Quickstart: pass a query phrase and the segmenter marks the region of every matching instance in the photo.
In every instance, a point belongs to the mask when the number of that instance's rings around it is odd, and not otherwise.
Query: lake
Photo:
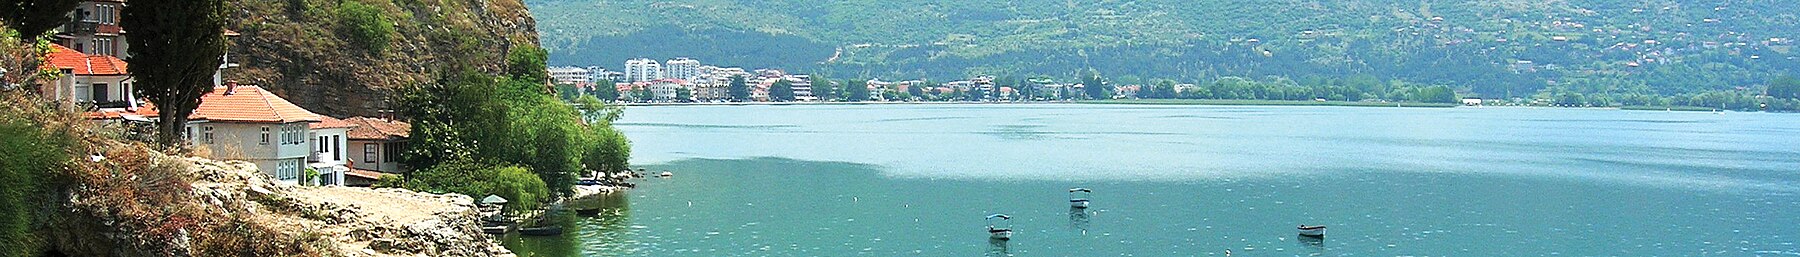
[[[633,162],[655,172],[672,171],[674,177],[642,179],[637,190],[599,199],[607,209],[598,217],[572,217],[564,237],[506,238],[505,243],[523,256],[1224,256],[1328,256],[1469,255],[1492,256],[1800,256],[1800,117],[1792,114],[1675,112],[1568,109],[1146,106],[1047,104],[1041,105],[693,106],[631,107],[618,125],[634,142]],[[1013,241],[988,241],[983,217],[995,212],[1012,215]],[[1067,200],[1069,187],[1093,188],[1092,209],[1071,209]],[[1296,224],[1329,225],[1323,240],[1296,237]]]

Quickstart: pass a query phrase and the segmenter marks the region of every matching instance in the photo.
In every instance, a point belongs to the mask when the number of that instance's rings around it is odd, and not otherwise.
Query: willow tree
[[[19,32],[19,36],[28,42],[70,21],[66,15],[76,8],[80,0],[5,0],[0,2],[0,20],[4,21],[6,26],[11,27]]]
[[[130,31],[128,69],[135,79],[135,93],[146,98],[159,109],[158,142],[169,146],[177,143],[190,114],[200,105],[200,98],[214,88],[212,77],[223,63],[226,46],[223,30],[227,6],[224,0],[182,0],[178,1],[134,1],[123,9],[120,25],[126,31]]]

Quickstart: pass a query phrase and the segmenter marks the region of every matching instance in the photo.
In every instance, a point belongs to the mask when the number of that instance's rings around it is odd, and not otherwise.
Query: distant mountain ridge
[[[828,74],[834,77],[953,78],[976,74],[1048,76],[1066,80],[1090,68],[1123,83],[1156,78],[1203,80],[1225,76],[1261,77],[1278,76],[1296,80],[1373,76],[1381,79],[1451,85],[1469,93],[1496,97],[1525,95],[1548,88],[1581,92],[1629,92],[1666,95],[1756,87],[1781,74],[1793,74],[1799,66],[1791,41],[1800,30],[1800,1],[1600,0],[1389,1],[1363,0],[1182,1],[1178,0],[957,1],[877,0],[815,1],[793,0],[747,1],[719,0],[659,1],[562,0],[525,0],[539,21],[538,28],[553,65],[599,65],[616,68],[628,57],[693,57],[711,64],[792,69]]]

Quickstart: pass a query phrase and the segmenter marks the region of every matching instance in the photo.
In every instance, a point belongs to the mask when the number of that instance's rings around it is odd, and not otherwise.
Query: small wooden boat
[[[563,233],[563,229],[558,226],[545,226],[541,227],[531,227],[519,228],[518,231],[521,235],[528,236],[555,236]]]
[[[1072,208],[1086,208],[1090,205],[1091,190],[1084,188],[1072,188],[1069,190],[1070,194],[1070,203]]]
[[[1014,231],[1010,229],[1010,217],[1003,214],[994,214],[987,217],[988,224],[987,229],[991,239],[1002,240],[1009,240]]]
[[[490,226],[483,226],[482,228],[484,233],[489,234],[499,235],[507,233],[511,226],[503,225],[492,225]]]
[[[577,215],[584,216],[597,216],[600,212],[600,208],[589,208],[585,209],[576,209],[575,212]]]
[[[1313,237],[1323,237],[1327,226],[1320,225],[1316,226],[1301,225],[1297,227],[1298,233],[1300,236]]]

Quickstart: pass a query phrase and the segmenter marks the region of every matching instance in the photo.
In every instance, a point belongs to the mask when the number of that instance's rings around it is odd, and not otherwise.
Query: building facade
[[[199,107],[195,109],[186,128],[191,145],[207,147],[217,156],[240,159],[256,164],[259,170],[274,177],[278,181],[299,183],[307,166],[307,158],[313,154],[308,138],[311,124],[321,121],[320,116],[291,103],[259,86],[228,83],[203,96]]]
[[[665,73],[663,78],[669,78],[685,80],[698,80],[702,75],[702,64],[697,60],[686,58],[678,58],[666,61],[663,66]]]
[[[351,161],[350,166],[353,170],[350,175],[363,179],[379,179],[380,175],[392,173],[406,173],[410,170],[404,165],[400,163],[400,156],[406,149],[410,131],[410,124],[403,122],[386,119],[363,117],[352,117],[344,120],[357,126],[346,133],[348,147],[346,149]],[[349,179],[355,181],[359,179]]]
[[[648,59],[635,59],[629,60],[625,63],[624,82],[645,82],[664,78],[662,65],[654,60]]]
[[[319,176],[314,183],[318,185],[331,185],[346,186],[345,177],[350,171],[348,164],[350,160],[347,150],[348,140],[347,132],[357,126],[349,122],[327,116],[321,116],[320,122],[310,124],[309,142],[313,153],[307,157],[308,166],[318,172]]]
[[[548,72],[553,82],[559,84],[576,84],[589,82],[593,82],[593,75],[591,70],[586,68],[576,67],[549,67]]]
[[[76,9],[69,14],[70,22],[64,25],[55,35],[57,43],[71,48],[82,53],[94,55],[102,55],[120,58],[126,58],[128,45],[122,28],[118,24],[121,9],[126,5],[125,0],[91,0],[78,3]]]
[[[117,57],[106,55],[90,55],[59,45],[52,45],[51,51],[46,57],[46,64],[66,74],[40,90],[52,99],[75,106],[84,106],[89,105],[104,108],[130,108],[138,106],[138,98],[134,96],[132,85],[134,81],[128,72],[127,64]]]

